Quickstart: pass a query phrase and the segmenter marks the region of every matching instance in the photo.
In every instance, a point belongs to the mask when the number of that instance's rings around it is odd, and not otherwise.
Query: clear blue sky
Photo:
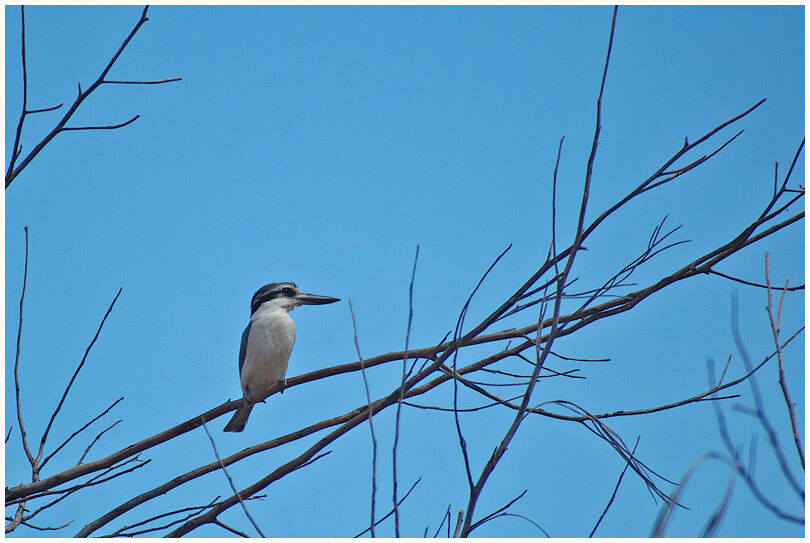
[[[356,359],[347,298],[354,303],[363,355],[371,356],[404,348],[410,272],[416,245],[420,245],[411,346],[429,346],[453,327],[465,299],[494,257],[510,243],[514,246],[483,286],[466,320],[474,324],[523,282],[545,256],[549,241],[551,175],[559,138],[565,134],[558,202],[561,236],[571,237],[594,124],[595,105],[610,25],[611,7],[156,7],[110,75],[118,79],[184,78],[164,86],[104,86],[84,103],[71,124],[108,124],[142,116],[121,131],[61,133],[6,191],[6,427],[16,427],[6,452],[6,486],[28,476],[15,422],[12,372],[24,251],[23,225],[30,226],[30,256],[21,362],[24,413],[30,437],[37,438],[116,290],[124,291],[52,431],[55,444],[118,397],[126,397],[107,418],[125,420],[99,440],[90,457],[100,457],[240,395],[236,358],[253,291],[266,282],[291,279],[308,291],[343,298],[340,304],[295,310],[298,333],[289,376]],[[652,229],[666,214],[689,244],[678,246],[640,270],[635,279],[645,285],[737,235],[760,211],[771,191],[774,160],[785,170],[804,134],[804,7],[621,7],[604,101],[602,138],[594,172],[589,218],[609,207],[684,143],[766,97],[769,101],[739,125],[746,133],[705,167],[631,205],[593,238],[572,272],[593,289],[642,250]],[[534,398],[575,400],[594,412],[647,407],[704,391],[707,356],[723,362],[733,352],[732,376],[743,370],[730,333],[730,294],[739,292],[743,338],[755,361],[772,351],[763,292],[707,275],[670,288],[618,318],[610,318],[558,343],[567,356],[612,358],[609,364],[580,366],[588,380],[542,381]],[[491,479],[477,518],[530,489],[513,510],[534,520],[553,536],[586,536],[607,501],[623,461],[583,427],[538,418],[527,421]],[[274,485],[250,508],[269,536],[351,536],[367,525],[371,451],[368,427],[362,425],[333,445],[331,455]],[[141,7],[29,7],[26,12],[30,108],[72,101],[77,80],[88,86],[138,19]],[[399,468],[401,492],[421,475],[422,481],[402,508],[403,535],[421,536],[427,524],[433,533],[449,503],[454,512],[466,505],[466,481],[451,414],[404,410]],[[365,399],[360,373],[294,388],[256,408],[244,434],[222,434],[225,417],[210,424],[223,455],[361,405]],[[676,481],[701,453],[722,449],[710,404],[610,423],[631,444],[640,434],[639,457],[661,474]],[[90,489],[40,520],[40,524],[78,521],[54,535],[69,535],[119,502],[214,458],[202,429],[144,454],[153,463],[107,489]],[[774,281],[804,282],[803,223],[722,263],[720,271],[761,282],[764,250],[770,252]],[[695,537],[724,493],[728,471],[710,462],[698,471],[668,534]],[[638,478],[629,472],[598,536],[646,536],[658,509]],[[739,480],[721,536],[802,536],[804,530],[765,512]],[[758,475],[768,496],[796,514],[801,510],[777,469],[760,428],[744,414],[730,414],[734,439],[744,445],[759,433]],[[201,504],[230,493],[222,473],[213,473],[113,522],[112,529],[170,508]],[[6,7],[6,157],[20,107],[19,7]],[[462,417],[475,470],[480,470],[514,414],[488,411]],[[255,456],[230,468],[239,488],[254,482],[314,441],[310,440]],[[377,418],[380,446],[378,512],[389,509],[392,410]],[[758,380],[791,460],[793,452],[772,364]],[[787,371],[804,428],[803,339],[786,350]],[[518,518],[501,518],[475,532],[477,536],[540,537],[536,527]],[[784,302],[784,335],[803,325],[804,293],[793,293]],[[372,395],[388,394],[397,384],[398,364],[369,371]],[[57,113],[31,117],[22,141],[27,150],[57,121]],[[80,440],[49,468],[73,465],[88,442]],[[446,385],[419,402],[451,406],[453,388]],[[223,520],[253,533],[236,507]],[[728,405],[752,402],[747,386]],[[227,536],[210,525],[194,536]],[[486,403],[464,392],[462,406]],[[803,158],[793,182],[804,179]],[[556,361],[557,370],[579,367]],[[389,522],[378,533],[394,534]],[[22,528],[15,535],[40,535]]]

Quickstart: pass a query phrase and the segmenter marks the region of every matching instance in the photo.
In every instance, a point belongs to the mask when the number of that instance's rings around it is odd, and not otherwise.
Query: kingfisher
[[[282,390],[286,387],[286,373],[290,355],[294,345],[296,333],[296,327],[289,313],[296,307],[303,305],[317,305],[330,304],[341,300],[333,297],[304,293],[294,282],[275,282],[263,286],[254,293],[251,302],[251,318],[242,335],[238,364],[244,404],[237,410],[223,430],[229,432],[243,432],[250,413],[255,403],[264,401],[273,386],[280,383]]]

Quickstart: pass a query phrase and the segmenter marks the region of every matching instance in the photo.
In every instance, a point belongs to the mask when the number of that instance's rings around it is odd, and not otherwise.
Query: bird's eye
[[[282,289],[282,293],[286,296],[292,296],[293,294],[292,288],[286,287]]]

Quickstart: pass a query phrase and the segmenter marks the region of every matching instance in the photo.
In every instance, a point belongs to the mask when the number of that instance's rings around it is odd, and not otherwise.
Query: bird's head
[[[293,282],[276,282],[265,285],[256,291],[252,298],[251,305],[251,314],[255,313],[264,304],[269,303],[277,307],[285,309],[289,311],[301,305],[319,305],[328,304],[340,301],[340,299],[332,297],[305,293]]]

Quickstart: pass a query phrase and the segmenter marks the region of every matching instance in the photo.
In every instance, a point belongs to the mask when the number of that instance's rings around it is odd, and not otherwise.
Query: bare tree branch
[[[145,6],[138,21],[97,78],[86,90],[82,91],[80,82],[78,86],[78,93],[76,98],[62,118],[50,132],[40,141],[34,147],[26,157],[17,165],[16,161],[19,156],[19,141],[26,113],[33,113],[26,111],[27,89],[27,76],[25,58],[25,29],[24,10],[22,14],[23,23],[22,34],[23,83],[23,100],[22,113],[18,124],[13,153],[6,174],[6,188],[55,136],[64,131],[79,130],[114,129],[123,127],[135,121],[140,115],[136,115],[131,119],[123,123],[112,125],[77,127],[66,127],[67,123],[86,98],[101,85],[105,83],[134,84],[158,84],[182,80],[180,77],[161,80],[136,82],[137,81],[104,81],[107,75],[117,60],[141,26],[150,19],[146,16],[149,6]],[[62,105],[58,106],[34,111],[38,112],[54,110]]]

